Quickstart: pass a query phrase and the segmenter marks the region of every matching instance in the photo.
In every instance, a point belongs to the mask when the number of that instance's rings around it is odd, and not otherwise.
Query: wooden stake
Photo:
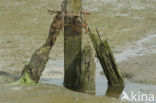
[[[98,58],[102,66],[104,72],[108,81],[108,86],[124,86],[124,81],[118,70],[118,69],[113,53],[107,41],[102,41],[100,37],[100,35],[99,37],[96,35],[91,33],[90,28],[89,30],[89,34],[90,36],[95,50]],[[99,35],[98,30],[97,31],[98,35]]]
[[[47,62],[48,61],[49,53],[51,49],[55,43],[56,39],[58,35],[62,29],[62,23],[63,15],[62,17],[61,13],[57,13],[57,15],[55,16],[50,28],[49,33],[49,34],[48,38],[46,42],[43,46],[36,50],[32,56],[30,61],[24,68],[21,75],[19,80],[16,82],[24,84],[29,84],[38,83],[39,80],[41,76]]]

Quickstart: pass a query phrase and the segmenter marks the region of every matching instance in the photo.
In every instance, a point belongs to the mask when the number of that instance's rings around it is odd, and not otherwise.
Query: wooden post
[[[90,30],[89,29],[89,34],[92,40],[93,45],[95,49],[97,56],[102,66],[104,72],[108,81],[108,85],[109,87],[114,86],[119,86],[124,87],[124,81],[118,70],[118,69],[113,53],[107,41],[102,41],[99,35],[98,31],[97,30],[98,35],[92,34]]]
[[[66,6],[66,14],[68,14],[65,17],[64,38],[64,79],[64,86],[68,88],[76,91],[83,92],[91,94],[94,94],[95,92],[95,66],[93,53],[90,46],[84,46],[83,50],[82,47],[82,23],[81,23],[79,15],[82,8],[82,0],[68,0]]]
[[[62,29],[62,25],[63,17],[61,14],[62,13],[57,13],[57,15],[55,16],[50,28],[49,32],[49,36],[46,42],[43,46],[36,50],[32,56],[32,57],[28,65],[25,66],[23,70],[19,80],[18,79],[17,83],[28,84],[33,84],[38,82],[48,60],[49,54],[49,53],[55,42],[58,35]]]
[[[77,16],[67,15],[65,17],[65,22],[64,20],[65,25],[64,30],[64,86],[70,89],[77,89],[80,87],[78,87],[80,83],[79,79],[79,74],[81,67],[81,58],[82,40],[82,24]],[[66,7],[66,14],[79,14],[82,8],[81,2],[83,1],[79,0],[67,0]]]
[[[85,43],[83,48],[82,55],[82,62],[81,66],[82,66],[80,74],[80,84],[79,88],[80,86],[80,91],[83,92],[90,94],[95,94],[95,76],[96,64],[95,64],[93,51],[90,45],[85,45]]]

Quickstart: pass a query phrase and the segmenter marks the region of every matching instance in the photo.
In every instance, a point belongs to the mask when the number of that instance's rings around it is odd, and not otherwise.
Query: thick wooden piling
[[[30,84],[37,83],[39,80],[41,76],[47,62],[48,61],[49,53],[51,49],[55,43],[56,39],[58,35],[62,29],[62,25],[63,17],[61,14],[62,13],[57,13],[57,15],[55,16],[50,28],[49,33],[49,34],[48,38],[46,42],[43,46],[36,50],[32,56],[30,61],[24,68],[21,75],[19,81],[18,79],[17,83],[27,84]]]
[[[78,78],[80,69],[81,69],[81,60],[82,42],[82,24],[77,16],[72,16],[68,15],[68,17],[66,14],[64,22],[65,23],[64,30],[64,86],[70,89],[77,89],[80,83],[78,82],[80,82]],[[68,0],[66,4],[66,13],[69,14],[79,14],[79,11],[80,13],[82,7],[81,2],[83,1],[79,0]]]
[[[82,0],[68,0],[66,6],[66,13],[67,15],[65,16],[64,39],[64,80],[64,86],[68,88],[76,91],[83,92],[91,94],[94,94],[95,92],[95,66],[93,53],[90,46],[84,46],[83,50],[82,47],[82,24],[79,16],[82,9]]]

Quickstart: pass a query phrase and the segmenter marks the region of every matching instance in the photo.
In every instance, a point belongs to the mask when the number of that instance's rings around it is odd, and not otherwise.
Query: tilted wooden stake
[[[47,40],[45,44],[43,44],[43,46],[36,50],[32,56],[30,61],[24,68],[21,75],[19,80],[17,81],[18,83],[29,84],[37,83],[39,80],[41,76],[47,62],[48,61],[49,53],[55,43],[56,39],[58,35],[62,29],[62,25],[63,17],[61,14],[62,13],[57,13],[52,23],[49,31],[49,35]]]
[[[113,53],[107,41],[103,41],[96,35],[91,33],[90,28],[89,30],[89,34],[90,36],[94,47],[98,58],[102,66],[104,72],[108,81],[108,86],[124,86],[124,82],[122,77],[119,72],[118,69]]]

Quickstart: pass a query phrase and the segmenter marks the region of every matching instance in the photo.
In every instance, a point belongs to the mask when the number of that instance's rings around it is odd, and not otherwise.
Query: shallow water
[[[60,6],[61,0],[26,0],[28,1],[20,0],[12,0],[14,1],[1,0],[0,3],[0,83],[5,85],[0,85],[2,93],[7,93],[2,97],[11,98],[8,92],[12,95],[16,92],[10,91],[6,91],[8,87],[14,90],[20,90],[24,87],[12,86],[7,83],[11,80],[5,77],[9,75],[12,78],[11,81],[14,81],[14,74],[20,74],[25,64],[27,64],[33,52],[42,45],[47,37],[48,33],[49,26],[53,17],[46,11],[49,9],[54,9],[59,10]],[[156,0],[92,0],[83,0],[84,6],[84,10],[91,11],[92,14],[87,20],[93,32],[95,32],[95,26],[99,29],[102,39],[107,39],[111,45],[115,54],[116,59],[118,63],[124,61],[129,60],[129,58],[139,56],[143,56],[156,53],[156,30],[155,32],[156,24]],[[57,40],[56,44],[52,50],[50,55],[50,59],[47,64],[45,70],[41,79],[40,83],[54,84],[62,86],[64,73],[63,66],[63,37],[62,32]],[[135,92],[139,91],[144,92],[150,92],[156,95],[156,86],[151,84],[144,84],[136,83],[126,80],[126,86],[124,91],[129,94],[132,90]],[[103,75],[99,75],[102,69],[99,63],[97,61],[96,82],[96,95],[105,95],[107,87],[107,83],[106,79]],[[38,88],[47,88],[46,91],[56,92],[52,90],[50,91],[51,87],[42,86]],[[43,96],[45,91],[33,90],[36,92],[40,92]],[[62,92],[58,90],[61,89],[56,87],[56,91]],[[70,91],[64,95],[69,95]],[[11,99],[7,102],[12,103]],[[17,97],[22,98],[22,97],[18,95]],[[34,102],[32,97],[31,99],[33,103]],[[31,89],[29,87],[25,89]],[[15,96],[13,101],[15,102]],[[24,92],[21,93],[22,96]],[[2,95],[0,93],[0,98]],[[35,94],[31,94],[32,96]],[[113,99],[110,100],[114,101]],[[29,95],[29,93],[26,94]]]

